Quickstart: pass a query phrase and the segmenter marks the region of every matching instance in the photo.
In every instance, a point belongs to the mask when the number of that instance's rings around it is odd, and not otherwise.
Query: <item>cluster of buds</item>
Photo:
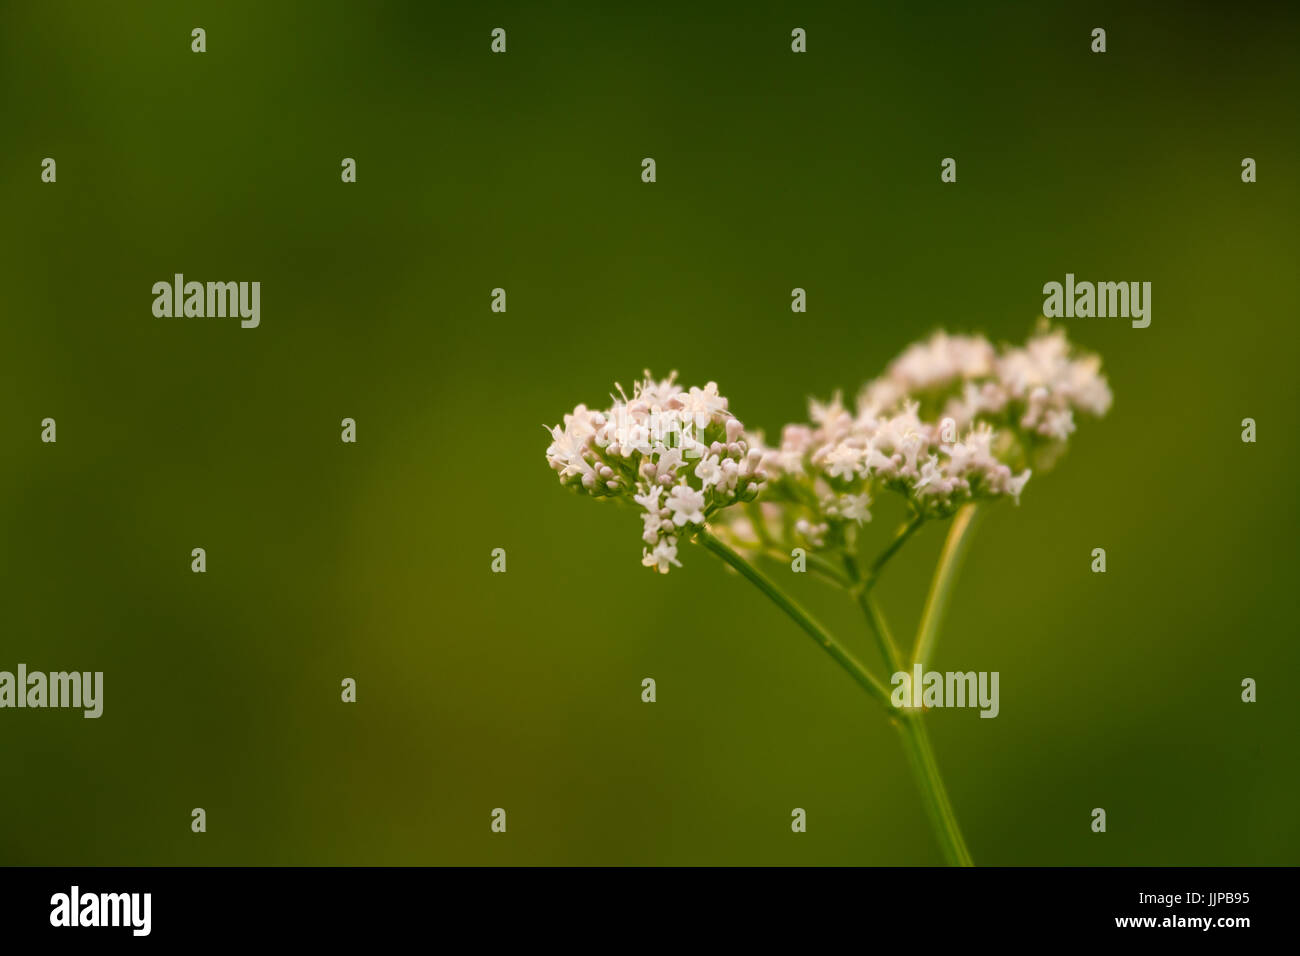
[[[630,399],[619,386],[610,408],[600,412],[581,405],[564,418],[563,425],[547,429],[553,439],[546,456],[562,483],[588,495],[626,500],[640,507],[643,526],[643,564],[664,573],[680,563],[677,556],[679,541],[688,538],[720,510],[742,501],[753,501],[764,484],[757,473],[758,455],[752,451],[741,422],[729,413],[727,399],[719,394],[716,383],[684,389],[675,382],[675,374],[656,382],[647,371],[645,379],[635,385]]]

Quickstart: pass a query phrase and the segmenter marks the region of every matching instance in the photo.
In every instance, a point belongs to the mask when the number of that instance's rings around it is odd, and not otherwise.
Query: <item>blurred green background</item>
[[[0,710],[0,864],[932,864],[941,860],[896,736],[861,690],[753,589],[697,547],[665,578],[641,568],[636,515],[564,493],[544,461],[545,425],[647,369],[720,384],[741,419],[770,432],[805,415],[806,396],[855,389],[908,343],[939,326],[1019,342],[1033,326],[1049,279],[1151,280],[1150,328],[1110,319],[1069,321],[1071,337],[1103,355],[1116,399],[1110,418],[1081,428],[1063,465],[982,522],[933,665],[1001,672],[1001,716],[936,711],[930,730],[973,856],[981,864],[1293,864],[1300,861],[1296,616],[1297,16],[1282,5],[584,4],[214,3],[11,2],[0,5],[0,207],[0,669],[105,671],[105,713]],[[152,284],[178,271],[195,280],[261,280],[262,323],[152,317]],[[880,592],[898,632],[914,629],[944,528],[927,527],[891,567]],[[793,588],[828,625],[879,668],[856,608],[811,580]],[[898,515],[880,506],[871,539],[885,541]],[[792,287],[808,289],[808,314],[789,312]],[[1089,53],[1092,27],[1108,29],[1108,53]],[[1089,573],[1092,548],[1107,548],[1109,573]],[[508,30],[508,54],[488,53],[495,26]],[[358,444],[339,442],[342,417],[357,419]],[[340,183],[341,158],[357,158],[358,183]],[[1259,681],[1258,704],[1240,702],[1242,677]],[[492,808],[508,810],[508,834],[489,832]],[[790,833],[791,808],[808,810],[808,833]],[[808,30],[808,54],[789,52],[794,26]],[[1108,833],[1090,832],[1091,808],[1107,808]],[[44,417],[58,419],[57,445],[39,442]],[[1258,160],[1258,184],[1239,181],[1244,156]],[[355,706],[338,700],[345,676],[359,681]],[[1258,444],[1239,441],[1245,416],[1258,419]],[[207,809],[208,833],[190,832],[191,808]],[[957,158],[958,183],[938,181],[945,156]],[[208,573],[190,573],[193,547],[207,549]],[[639,181],[644,156],[657,159],[658,183]],[[207,30],[207,53],[190,53],[191,28]],[[489,573],[495,547],[508,550],[508,573]],[[488,311],[496,286],[508,290],[508,313]],[[658,703],[639,701],[645,676],[658,680]],[[39,181],[45,156],[58,160],[57,184]]]

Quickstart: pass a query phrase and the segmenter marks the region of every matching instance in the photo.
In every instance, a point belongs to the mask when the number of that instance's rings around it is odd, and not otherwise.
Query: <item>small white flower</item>
[[[1062,441],[1068,438],[1070,434],[1076,430],[1071,409],[1066,408],[1062,409],[1053,409],[1046,412],[1042,423],[1039,427],[1040,431],[1049,437]]]
[[[725,412],[728,400],[718,394],[718,385],[714,382],[708,382],[704,389],[692,386],[686,395],[679,397],[683,410],[694,422],[697,428],[704,428],[720,413]]]
[[[683,463],[682,449],[673,446],[660,452],[656,463],[658,476],[662,479],[665,475],[675,480],[676,471]]]
[[[841,517],[847,520],[855,520],[860,524],[865,521],[871,521],[871,515],[868,507],[871,503],[870,495],[865,493],[855,495],[851,494],[841,497],[839,508]]]
[[[864,463],[865,469],[868,473],[874,473],[889,476],[896,470],[897,464],[892,457],[887,456],[880,451],[873,440],[869,445],[866,452],[866,458]]]
[[[802,517],[795,522],[795,531],[809,542],[813,547],[820,548],[824,546],[824,537],[830,526],[826,523],[813,524]]]
[[[703,459],[696,465],[695,474],[701,481],[704,489],[719,484],[723,478],[723,472],[717,455],[709,455]]]
[[[680,567],[681,565],[677,558],[676,538],[670,537],[660,541],[652,551],[643,551],[642,565],[649,567],[654,567],[660,573],[669,573],[670,565]]]
[[[912,487],[917,494],[943,499],[948,498],[958,486],[958,480],[952,477],[946,473],[937,455],[931,455],[923,464],[920,471],[920,478]]]
[[[650,487],[641,495],[634,495],[633,500],[647,510],[653,512],[658,510],[659,504],[659,499],[663,490],[661,486],[655,485]]]
[[[826,473],[831,477],[837,477],[849,480],[857,476],[864,454],[863,450],[841,443],[829,452],[825,457],[826,465]]]
[[[673,513],[673,523],[680,528],[689,522],[703,524],[705,520],[703,509],[705,502],[705,495],[684,483],[673,487],[665,504]]]
[[[742,475],[742,466],[730,457],[722,460],[720,467],[720,477],[716,487],[729,495],[733,493]]]
[[[1026,469],[1021,475],[1010,478],[1007,482],[1007,492],[1018,506],[1021,493],[1025,485],[1031,476],[1031,470]]]

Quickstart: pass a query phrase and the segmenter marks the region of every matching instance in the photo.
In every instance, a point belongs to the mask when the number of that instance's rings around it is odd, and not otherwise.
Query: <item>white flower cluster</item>
[[[591,496],[619,498],[633,502],[643,510],[643,564],[664,573],[681,563],[677,560],[678,540],[695,532],[717,511],[739,501],[754,500],[763,483],[756,471],[759,456],[750,449],[742,424],[729,413],[727,399],[719,394],[716,383],[685,389],[675,383],[675,373],[662,381],[654,381],[647,372],[644,380],[636,384],[630,399],[621,391],[606,411],[594,411],[581,404],[564,419],[563,425],[547,429],[552,439],[546,458],[563,483]]]
[[[917,517],[944,518],[970,500],[1006,496],[1017,502],[1034,469],[1049,467],[1076,427],[1076,415],[1103,416],[1113,400],[1096,355],[1077,353],[1062,331],[1043,326],[1023,347],[996,348],[983,337],[939,334],[909,347],[860,393],[853,412],[836,396],[828,403],[810,403],[810,423],[785,426],[778,447],[765,447],[760,435],[747,435],[713,382],[686,390],[670,378],[637,382],[630,399],[621,391],[605,412],[579,406],[553,429],[546,458],[563,483],[591,496],[622,499],[640,506],[643,525],[643,564],[665,573],[678,562],[678,542],[699,530],[722,509],[763,496],[761,505],[725,515],[725,523],[736,535],[782,550],[795,540],[817,549],[855,547],[856,527],[871,519],[872,500],[882,489],[903,494]]]
[[[1023,347],[996,349],[984,337],[937,335],[910,347],[860,393],[855,412],[849,412],[837,395],[829,404],[810,403],[811,425],[787,425],[776,448],[766,448],[757,437],[753,444],[762,451],[757,473],[769,482],[765,498],[794,510],[793,532],[816,549],[842,541],[844,525],[869,520],[871,498],[882,487],[905,495],[919,515],[942,518],[971,499],[1008,496],[1017,501],[1031,474],[1030,464],[1048,465],[1075,427],[1075,414],[1104,415],[1112,400],[1096,355],[1076,355],[1061,330],[1042,329]]]
[[[1100,418],[1108,411],[1113,397],[1105,378],[1100,373],[1101,359],[1094,354],[1076,354],[1062,329],[1043,327],[1022,347],[1006,347],[999,352],[983,337],[951,336],[939,331],[927,341],[912,345],[890,365],[883,377],[865,387],[859,398],[859,410],[876,411],[893,408],[910,399],[928,403],[937,416],[951,418],[962,429],[979,420],[1013,427],[1038,439],[1064,441],[1075,429],[1076,411]]]

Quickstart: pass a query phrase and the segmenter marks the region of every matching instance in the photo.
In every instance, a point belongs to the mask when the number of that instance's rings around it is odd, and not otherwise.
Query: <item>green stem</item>
[[[955,814],[946,792],[920,710],[904,710],[899,712],[895,722],[903,739],[910,766],[926,806],[933,830],[949,865],[973,866],[973,861],[963,839]],[[856,595],[892,672],[896,674],[903,669],[902,659],[885,618],[874,596],[867,589],[859,587]]]
[[[921,525],[925,520],[923,516],[918,514],[910,521],[902,527],[892,542],[873,562],[869,569],[863,585],[864,593],[869,591],[874,585],[885,565]]]
[[[885,661],[891,672],[891,676],[903,670],[903,663],[901,655],[885,620],[874,598],[866,589],[856,589],[857,600],[867,618]]]
[[[893,674],[899,672],[903,667],[902,657],[877,604],[870,593],[885,565],[900,549],[925,520],[922,515],[917,514],[899,530],[892,542],[871,564],[865,576],[861,574],[853,557],[846,554],[845,560],[851,576],[859,583],[849,589],[866,615],[886,663]]]
[[[900,711],[893,706],[889,693],[863,665],[804,610],[737,552],[703,528],[696,536],[698,541],[757,587],[804,630],[891,714],[903,738],[907,755],[937,838],[950,865],[972,866],[973,862],[962,836],[940,775],[934,753],[919,712]],[[882,652],[897,672],[901,659],[880,609],[864,587],[854,590],[881,644]]]
[[[696,536],[697,540],[752,583],[789,616],[808,634],[862,686],[888,710],[893,711],[889,693],[869,671],[802,608],[784,593],[769,579],[745,560],[741,555],[703,528]]]
[[[949,865],[966,867],[973,866],[973,860],[963,838],[940,774],[931,743],[920,712],[905,712],[896,720],[905,748],[934,830]]]
[[[919,664],[924,668],[933,652],[940,628],[950,600],[955,579],[969,545],[971,534],[979,508],[978,504],[968,503],[960,508],[955,516],[940,557],[923,612],[912,659],[914,665]]]

